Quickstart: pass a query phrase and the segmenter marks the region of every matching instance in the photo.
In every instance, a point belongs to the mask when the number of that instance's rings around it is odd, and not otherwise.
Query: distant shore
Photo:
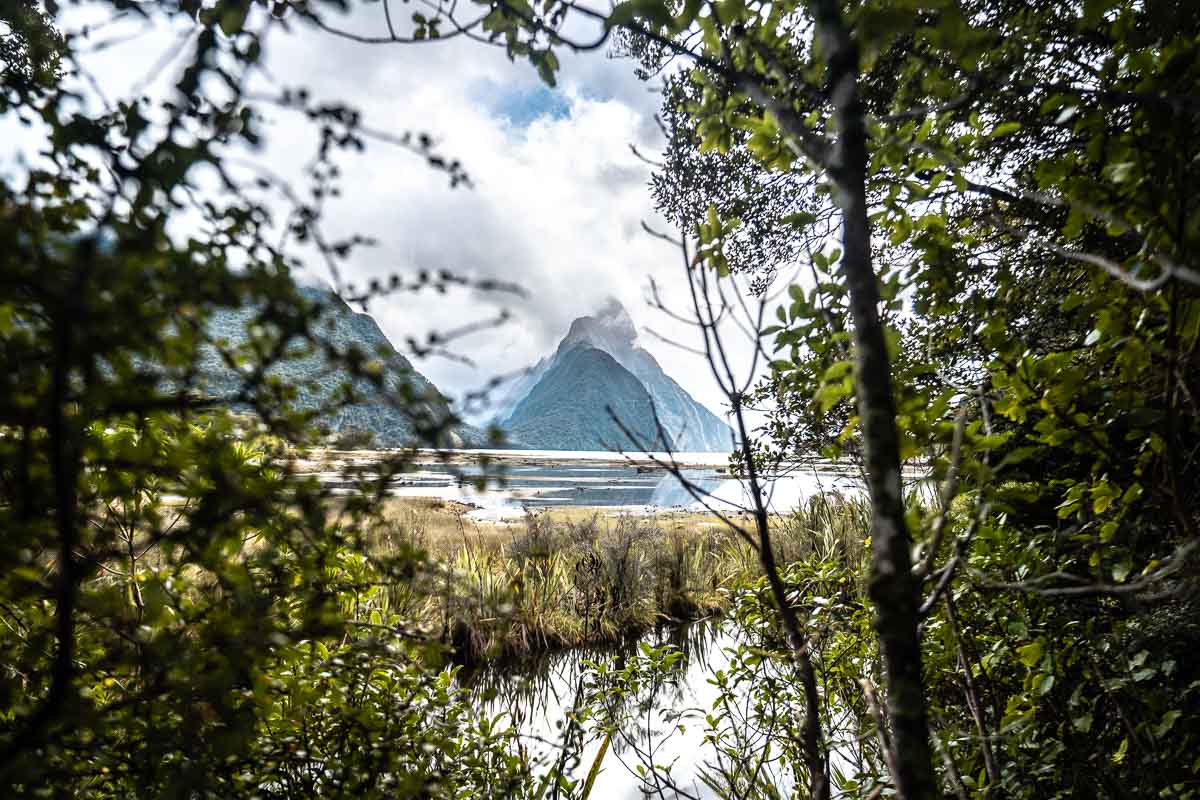
[[[502,449],[443,449],[418,448],[410,452],[415,454],[417,463],[434,463],[467,465],[477,463],[482,456],[495,463],[513,465],[545,465],[587,463],[599,465],[644,467],[665,471],[672,469],[713,469],[728,473],[731,454],[719,452],[649,452],[526,450]],[[306,460],[322,459],[364,464],[407,451],[398,448],[342,450],[334,448],[315,448],[306,452]],[[784,463],[762,477],[769,478],[778,473],[786,474],[796,470],[812,470],[850,475],[858,473],[859,467],[852,462],[813,458]],[[905,470],[916,474],[924,470],[924,466],[912,465]]]

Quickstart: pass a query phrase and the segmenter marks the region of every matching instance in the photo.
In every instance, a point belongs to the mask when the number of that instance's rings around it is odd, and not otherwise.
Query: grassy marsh
[[[609,643],[641,634],[657,625],[693,620],[724,613],[734,587],[761,575],[756,551],[717,517],[705,513],[666,511],[652,515],[636,515],[595,508],[568,507],[544,510],[509,521],[483,522],[468,517],[469,507],[450,501],[417,498],[389,499],[386,520],[373,546],[381,555],[413,548],[427,557],[417,580],[388,587],[388,608],[454,646],[457,659],[465,663],[520,660],[537,653],[560,648]],[[790,515],[772,518],[773,547],[782,564],[836,548],[853,558],[862,554],[870,522],[863,502],[821,496]],[[754,523],[746,516],[732,520],[749,532]]]

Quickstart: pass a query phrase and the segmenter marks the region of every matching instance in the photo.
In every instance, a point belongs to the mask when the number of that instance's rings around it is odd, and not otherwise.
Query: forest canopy
[[[457,191],[469,191],[470,153],[441,154],[424,131],[380,135],[348,104],[316,102],[301,86],[269,97],[248,90],[272,37],[302,25],[360,43],[364,61],[445,37],[503,49],[553,86],[567,52],[619,55],[661,92],[662,146],[647,190],[681,259],[680,279],[740,436],[730,464],[754,487],[753,530],[741,530],[757,575],[732,589],[728,620],[749,638],[731,658],[730,687],[769,670],[752,715],[790,782],[771,785],[730,716],[734,689],[724,686],[708,723],[718,758],[705,783],[723,797],[1193,797],[1200,793],[1197,553],[1200,513],[1200,232],[1200,18],[1187,2],[974,0],[781,2],[627,0],[614,6],[562,2],[379,3],[379,29],[366,34],[341,28],[343,2],[101,3],[115,14],[169,16],[193,30],[168,98],[84,102],[76,72],[88,39],[62,33],[60,3],[0,5],[0,114],[38,136],[39,158],[0,179],[0,779],[6,797],[586,797],[594,778],[577,780],[566,755],[575,725],[612,733],[621,700],[672,669],[680,654],[650,648],[621,666],[598,665],[564,735],[562,759],[536,758],[514,730],[486,716],[447,666],[458,645],[450,619],[437,631],[416,625],[412,592],[453,592],[457,574],[397,536],[380,502],[416,451],[391,450],[370,474],[348,472],[346,495],[296,471],[322,437],[321,416],[372,393],[407,418],[421,445],[445,449],[459,420],[452,407],[360,349],[329,347],[315,331],[322,310],[295,284],[302,258],[318,258],[346,302],[458,289],[514,291],[434,270],[357,288],[340,277],[371,234],[330,240],[321,198],[344,189],[335,159],[340,150],[400,146]],[[818,457],[860,465],[869,504],[838,544],[785,554],[771,538],[784,523],[758,497],[758,475]],[[264,109],[296,110],[320,135],[302,192],[231,158],[261,145]],[[345,378],[320,408],[303,408],[275,365],[316,352]],[[749,286],[748,331],[765,373],[728,361],[720,339],[726,285]],[[234,349],[213,340],[206,321],[224,309],[253,309],[253,336]],[[224,398],[203,392],[197,364],[216,355],[240,381]],[[905,466],[926,470],[934,496],[905,493]],[[648,764],[663,796],[689,796],[662,764]]]

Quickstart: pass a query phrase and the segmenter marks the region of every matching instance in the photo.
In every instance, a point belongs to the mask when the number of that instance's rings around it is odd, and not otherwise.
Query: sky
[[[300,24],[287,33],[275,29],[267,42],[263,91],[306,85],[315,99],[357,106],[367,127],[396,134],[423,131],[435,137],[438,152],[461,160],[473,186],[450,189],[446,177],[399,147],[372,142],[363,154],[340,158],[344,195],[326,207],[326,226],[331,238],[356,232],[376,239],[377,247],[357,250],[343,274],[361,287],[370,279],[440,268],[476,278],[494,278],[524,286],[526,297],[458,289],[447,294],[398,295],[376,300],[368,310],[401,351],[406,338],[495,317],[502,308],[514,315],[507,324],[457,340],[454,350],[474,363],[440,357],[415,361],[414,366],[451,397],[483,386],[492,376],[522,370],[553,350],[574,318],[597,311],[610,296],[622,302],[641,331],[640,342],[696,398],[723,416],[724,400],[703,359],[647,332],[698,348],[700,333],[648,306],[650,279],[657,281],[668,304],[683,311],[688,303],[679,250],[646,234],[641,223],[670,230],[654,212],[647,184],[652,169],[632,152],[653,153],[663,144],[654,116],[659,107],[658,88],[636,78],[633,63],[601,51],[575,55],[564,52],[558,87],[547,88],[527,62],[510,63],[503,50],[463,39],[415,45],[366,45],[341,39]],[[137,22],[135,28],[109,27],[104,38],[136,37],[86,57],[87,69],[110,98],[126,96],[133,88],[162,97],[179,70],[171,55],[180,52],[179,29]],[[291,111],[269,108],[266,145],[246,158],[294,180],[316,148],[315,130]],[[382,3],[356,4],[353,15],[328,20],[362,34],[383,32]],[[106,18],[112,12],[83,8],[63,22],[70,29]],[[748,357],[750,344],[730,330],[734,350]],[[313,267],[309,280],[328,278],[322,267]]]

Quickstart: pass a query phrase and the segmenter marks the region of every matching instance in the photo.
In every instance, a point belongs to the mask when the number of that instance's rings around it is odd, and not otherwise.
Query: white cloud
[[[494,374],[521,369],[552,349],[575,317],[595,311],[609,295],[621,299],[637,324],[697,346],[696,333],[648,308],[644,301],[649,276],[668,288],[667,298],[683,309],[685,300],[679,254],[640,229],[643,219],[664,228],[654,215],[646,185],[650,169],[629,150],[653,151],[659,137],[653,120],[658,96],[633,75],[633,65],[598,52],[564,56],[557,113],[541,116],[522,127],[504,104],[516,98],[547,98],[529,64],[510,63],[503,51],[465,40],[408,46],[351,43],[298,25],[291,33],[273,32],[267,43],[266,73],[277,87],[308,86],[316,99],[343,102],[360,108],[369,127],[398,134],[408,130],[432,132],[442,153],[462,160],[475,188],[449,190],[445,175],[429,169],[418,157],[386,144],[371,144],[363,155],[341,157],[344,195],[327,207],[329,227],[335,236],[357,232],[378,239],[379,247],[358,252],[344,274],[361,285],[368,279],[428,267],[518,282],[531,292],[526,300],[459,290],[444,297],[403,295],[377,301],[370,308],[384,330],[402,350],[405,338],[491,316],[498,307],[508,307],[517,315],[509,325],[462,339],[456,349],[475,360],[479,369],[444,359],[420,361],[416,366],[451,396],[479,386]],[[178,35],[161,24],[136,42],[99,53],[88,62],[100,85],[117,94],[136,84]],[[296,178],[315,147],[315,131],[292,111],[271,112],[266,146],[252,156],[279,173]],[[643,343],[685,388],[720,414],[721,397],[702,360],[649,337]],[[344,25],[362,32],[383,29],[378,4],[362,10]],[[173,76],[166,74],[151,84],[161,91]],[[749,346],[738,340],[734,350],[747,356]]]

